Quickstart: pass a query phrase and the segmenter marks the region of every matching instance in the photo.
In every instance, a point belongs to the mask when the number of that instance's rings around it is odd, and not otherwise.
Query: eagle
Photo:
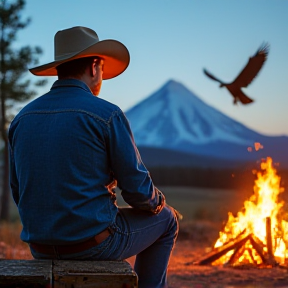
[[[241,88],[246,87],[250,84],[257,75],[261,69],[268,56],[270,45],[267,43],[263,43],[257,51],[254,56],[250,57],[246,65],[239,74],[234,80],[233,82],[229,83],[225,83],[220,80],[213,75],[204,68],[203,70],[205,74],[210,78],[220,83],[220,87],[226,87],[231,94],[234,98],[233,104],[237,104],[238,100],[243,104],[248,104],[253,102],[254,100],[244,94]]]

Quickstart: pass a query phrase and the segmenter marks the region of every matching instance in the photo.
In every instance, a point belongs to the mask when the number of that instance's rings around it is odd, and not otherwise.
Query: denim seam
[[[121,231],[122,232],[116,231],[122,234],[125,234],[126,235],[138,233],[146,229],[146,228],[147,227],[136,230],[125,232],[123,232]],[[153,227],[167,220],[167,218],[166,218],[164,219],[163,219],[156,224],[149,225],[149,229],[151,227]],[[126,218],[125,217],[125,215],[121,213],[122,217],[124,218],[127,224],[127,222],[128,222]],[[128,225],[127,225],[128,227],[130,226]],[[155,216],[157,216],[156,214]]]
[[[29,115],[38,114],[50,114],[69,113],[74,113],[72,112],[82,113],[87,115],[93,118],[98,121],[105,123],[107,125],[109,125],[111,121],[111,118],[114,116],[115,112],[118,113],[116,112],[118,111],[114,111],[108,120],[106,120],[95,114],[84,110],[78,109],[64,109],[66,110],[51,111],[45,110],[39,111],[41,110],[37,110],[29,112],[24,113],[15,121],[17,122],[22,118],[25,116]]]
[[[137,230],[130,231],[129,234],[135,234],[147,229],[147,227],[142,228]],[[167,219],[163,219],[165,220],[160,221],[156,224],[152,225],[149,225],[149,228],[153,228],[154,226],[159,225],[159,223],[165,222]]]
[[[109,126],[112,121],[112,117],[113,119],[114,117],[119,115],[122,114],[122,111],[113,111],[110,117],[109,116],[109,121],[108,119],[107,123]]]
[[[126,245],[124,246],[128,246],[129,244],[129,249],[130,249],[132,244],[130,240],[131,238],[131,233],[127,233]],[[126,250],[122,249],[122,253],[119,255],[118,260],[121,260],[123,255],[125,251]]]

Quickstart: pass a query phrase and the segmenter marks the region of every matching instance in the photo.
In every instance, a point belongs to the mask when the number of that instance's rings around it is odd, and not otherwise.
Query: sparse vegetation
[[[265,282],[272,283],[270,287],[281,287],[277,284],[283,284],[283,281],[287,281],[287,273],[285,269],[274,269],[269,272],[257,269],[244,271],[241,271],[241,276],[238,270],[224,269],[222,267],[208,266],[196,266],[191,263],[198,260],[211,250],[219,236],[219,232],[227,218],[227,214],[228,210],[234,213],[238,212],[242,206],[244,201],[253,193],[253,187],[245,191],[226,189],[210,189],[186,187],[157,187],[164,192],[168,203],[180,211],[184,217],[180,222],[180,230],[178,238],[169,266],[168,272],[169,284],[171,288],[182,287],[180,288],[196,287],[200,283],[202,287],[208,287],[208,283],[214,283],[216,287],[227,287],[233,284],[233,287],[245,283],[251,283],[252,279],[258,279],[259,283]],[[24,243],[20,240],[21,225],[17,219],[15,205],[12,205],[12,210],[14,222],[6,223],[4,222],[0,223],[0,258],[13,259],[32,259],[28,245]],[[118,206],[127,205],[122,200],[118,190],[117,195],[119,199]],[[127,260],[133,265],[136,257],[132,257]]]
[[[22,227],[20,223],[17,221],[18,222],[11,223],[5,222],[1,222],[0,229],[0,259],[32,259],[32,257],[29,248],[27,244],[21,241],[20,236],[21,231]]]
[[[184,217],[180,224],[180,230],[179,239],[197,239],[200,237],[203,241],[212,230],[214,236],[216,231],[221,228],[221,223],[227,219],[227,209],[236,213],[241,207],[245,198],[245,193],[229,189],[213,189],[186,187],[158,187],[166,194],[167,203],[179,211]],[[29,251],[28,245],[20,241],[21,225],[17,216],[17,210],[15,204],[11,203],[11,213],[10,218],[15,220],[11,223],[5,222],[0,223],[0,258],[26,259],[32,257]],[[117,193],[118,205],[121,206],[127,205],[122,199],[119,190]]]

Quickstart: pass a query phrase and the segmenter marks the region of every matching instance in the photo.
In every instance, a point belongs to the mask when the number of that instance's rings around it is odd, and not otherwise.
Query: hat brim
[[[56,67],[59,65],[72,60],[85,57],[96,56],[101,57],[104,61],[104,66],[102,78],[104,80],[113,78],[124,72],[128,66],[130,61],[130,57],[128,49],[120,42],[115,40],[107,39],[109,40],[103,40],[98,42],[68,58],[56,61],[29,69],[31,73],[37,76],[57,76],[57,72]]]

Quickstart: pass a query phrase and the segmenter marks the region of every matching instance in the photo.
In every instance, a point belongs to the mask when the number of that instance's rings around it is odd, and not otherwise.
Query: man
[[[9,131],[10,159],[10,180],[13,197],[18,208],[23,227],[20,238],[29,244],[33,257],[40,259],[73,259],[118,260],[137,255],[134,268],[139,278],[139,287],[167,287],[166,273],[170,255],[177,237],[178,225],[174,209],[166,205],[164,195],[154,186],[149,173],[143,164],[133,138],[128,121],[120,108],[98,97],[103,79],[109,79],[117,76],[125,70],[129,63],[129,52],[123,44],[115,40],[99,41],[96,31],[83,27],[75,27],[56,32],[54,41],[55,47],[55,61],[29,70],[35,75],[48,76],[59,75],[49,92],[33,101],[21,110],[12,122]],[[122,197],[133,208],[118,208],[114,191],[116,185],[121,189]]]

